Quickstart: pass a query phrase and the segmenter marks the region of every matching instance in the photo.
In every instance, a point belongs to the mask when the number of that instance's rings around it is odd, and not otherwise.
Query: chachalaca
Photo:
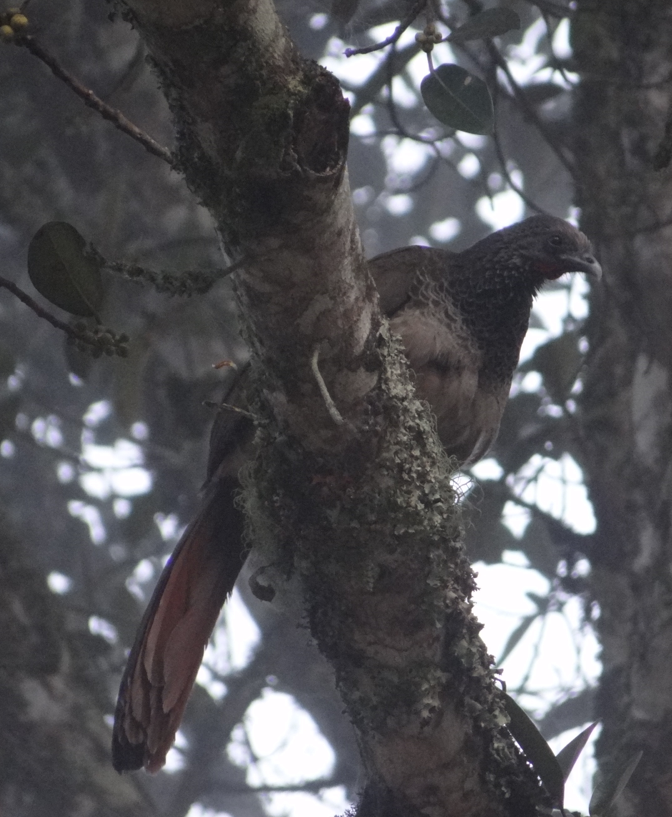
[[[448,454],[464,466],[484,456],[495,440],[529,319],[534,296],[546,281],[558,279],[563,273],[580,271],[599,279],[601,270],[587,238],[567,222],[553,217],[534,216],[514,226],[496,232],[460,253],[414,245],[386,253],[367,262],[378,289],[381,308],[402,340],[414,375],[418,395],[429,403],[436,416],[439,436]],[[161,768],[177,731],[206,646],[224,602],[232,590],[246,556],[243,540],[243,515],[234,502],[240,469],[253,431],[252,422],[246,415],[222,412],[213,429],[204,495],[198,514],[185,531],[160,578],[140,626],[121,683],[115,717],[112,754],[117,771],[145,768],[153,772]],[[226,402],[241,405],[243,389],[235,385]]]

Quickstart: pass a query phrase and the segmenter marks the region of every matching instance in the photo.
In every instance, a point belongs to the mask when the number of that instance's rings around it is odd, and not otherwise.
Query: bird
[[[587,237],[564,219],[539,214],[493,233],[462,252],[411,245],[369,259],[366,266],[376,285],[382,313],[388,318],[391,330],[401,338],[419,397],[427,402],[435,415],[438,435],[445,450],[462,468],[474,464],[488,452],[496,437],[527,328],[534,298],[544,284],[567,273],[580,272],[599,280],[602,272]],[[244,376],[234,383],[225,401],[242,412],[220,412],[212,429],[205,485],[199,511],[186,528],[161,575],[139,627],[121,681],[115,714],[112,744],[112,764],[119,773],[144,768],[151,773],[161,769],[177,732],[207,644],[223,605],[230,594],[248,553],[243,541],[244,517],[236,502],[239,470],[247,460],[254,422],[244,410],[246,404]]]

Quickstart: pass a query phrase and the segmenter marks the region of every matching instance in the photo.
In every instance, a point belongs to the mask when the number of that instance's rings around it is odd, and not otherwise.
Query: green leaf
[[[509,695],[505,693],[505,704],[507,713],[510,717],[509,730],[522,749],[553,801],[553,805],[562,808],[564,796],[564,781],[562,769],[550,747],[528,715]]]
[[[475,15],[464,24],[452,32],[446,40],[455,44],[477,39],[488,39],[506,33],[511,30],[520,30],[521,22],[517,13],[507,8],[492,8]]]
[[[643,751],[639,750],[631,757],[629,761],[612,775],[608,775],[604,780],[599,782],[592,795],[589,805],[589,814],[593,817],[604,817],[623,791],[643,755]]]
[[[598,723],[594,722],[586,728],[557,753],[556,758],[563,772],[564,781],[566,781],[576,761],[585,747],[587,742]]]
[[[49,222],[41,227],[30,242],[28,253],[28,274],[35,288],[50,302],[72,314],[84,317],[95,317],[102,299],[102,285],[100,273],[101,262],[85,254],[86,241],[73,226],[65,222]]]
[[[486,83],[459,66],[452,64],[442,64],[422,80],[421,89],[423,100],[432,114],[442,123],[458,130],[478,134],[489,134],[494,128],[494,112],[492,100]]]

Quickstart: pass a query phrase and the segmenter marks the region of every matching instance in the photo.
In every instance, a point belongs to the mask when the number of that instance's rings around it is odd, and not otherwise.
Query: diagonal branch
[[[367,46],[359,48],[347,48],[344,53],[346,57],[370,53],[383,49],[388,46],[396,43],[413,22],[427,4],[427,0],[417,0],[412,5],[408,13],[399,23],[392,34],[380,42]]]
[[[36,301],[17,285],[13,282],[3,277],[0,277],[0,288],[5,288],[23,303],[27,306],[39,317],[47,321],[53,326],[63,332],[74,340],[81,340],[81,334],[67,323],[59,319],[47,310],[40,306]]]
[[[159,144],[130,121],[119,111],[111,107],[87,88],[73,75],[62,66],[55,56],[46,49],[31,35],[23,35],[15,39],[16,44],[23,46],[31,53],[47,65],[55,76],[60,79],[91,108],[99,113],[102,117],[143,146],[147,151],[171,165],[173,164],[173,158],[170,151]]]

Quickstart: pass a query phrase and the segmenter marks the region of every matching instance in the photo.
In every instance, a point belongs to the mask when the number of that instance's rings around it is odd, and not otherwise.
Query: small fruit
[[[14,32],[22,32],[27,28],[29,23],[28,19],[25,15],[20,13],[16,13],[11,16],[10,21],[10,26]]]

